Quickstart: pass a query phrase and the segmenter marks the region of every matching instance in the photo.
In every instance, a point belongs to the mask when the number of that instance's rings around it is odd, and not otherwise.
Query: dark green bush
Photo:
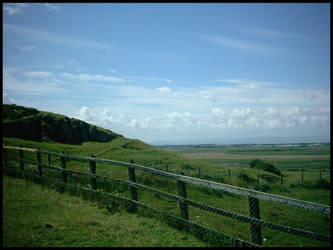
[[[247,173],[240,172],[237,177],[243,182],[247,184],[256,182],[256,179],[253,178],[246,174]]]
[[[318,179],[314,181],[304,181],[304,183],[291,183],[289,186],[290,188],[303,187],[311,189],[325,189],[330,190],[330,182],[328,180],[324,179]]]
[[[259,191],[266,192],[270,191],[271,189],[270,185],[266,183],[262,183],[264,184],[258,184],[255,186],[255,190]]]
[[[273,164],[264,162],[264,161],[257,159],[253,159],[255,160],[251,160],[249,163],[250,168],[255,168],[264,170],[275,174],[279,175],[281,174],[280,170],[276,168]]]
[[[330,190],[330,182],[325,179],[321,179],[317,180],[314,184],[314,187],[320,189],[325,189]]]
[[[192,169],[193,171],[194,167],[193,167],[189,164],[184,164],[180,167],[185,170]]]

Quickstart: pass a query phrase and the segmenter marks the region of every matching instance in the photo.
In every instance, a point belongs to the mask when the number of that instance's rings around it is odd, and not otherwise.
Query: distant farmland
[[[191,152],[186,153],[180,152],[178,151],[177,153],[182,155],[185,157],[195,159],[219,159],[223,160],[224,159],[253,159],[254,157],[260,159],[313,159],[326,160],[330,160],[330,155],[293,155],[271,154],[264,154],[260,155],[254,154],[234,154],[219,152],[197,152],[189,153]]]

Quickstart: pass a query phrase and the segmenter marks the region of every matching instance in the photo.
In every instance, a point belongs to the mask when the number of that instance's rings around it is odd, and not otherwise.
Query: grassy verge
[[[154,246],[161,247],[196,246],[200,247],[209,246],[209,244],[200,241],[191,234],[173,229],[155,218],[147,218],[134,214],[128,213],[123,210],[112,213],[105,208],[98,208],[96,204],[67,194],[62,194],[25,180],[4,176],[3,178],[3,247],[75,247],[84,246],[95,247],[99,246],[120,247],[135,247]]]

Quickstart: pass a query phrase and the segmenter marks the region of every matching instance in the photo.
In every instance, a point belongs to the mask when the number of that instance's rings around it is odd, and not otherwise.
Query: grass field
[[[189,159],[172,152],[153,147],[136,140],[129,140],[122,138],[106,143],[94,143],[90,142],[79,145],[68,145],[56,143],[43,143],[14,139],[4,138],[4,143],[17,146],[21,145],[33,148],[39,147],[44,150],[59,152],[64,151],[65,153],[84,156],[89,156],[93,153],[96,157],[124,161],[133,159],[135,163],[164,170],[168,163],[168,171],[175,172],[184,171],[186,175],[197,176],[198,167],[202,169],[201,178],[229,184],[226,177],[216,177],[216,173],[228,170],[228,166],[196,159]],[[330,189],[317,185],[317,180],[312,180],[302,185],[292,182],[287,182],[282,186],[277,183],[256,183],[258,171],[255,169],[233,166],[231,184],[246,187],[254,187],[262,191],[304,200],[330,205]],[[330,232],[328,218],[317,213],[300,209],[296,209],[285,206],[280,206],[262,201],[261,206],[263,218],[273,222],[281,222],[288,226],[297,226],[320,233],[326,234]],[[249,216],[248,198],[234,195],[204,188],[199,188],[192,185],[187,185],[187,194],[189,199],[229,211]],[[249,224],[191,207],[189,209],[190,219],[194,222],[245,240],[250,240]],[[293,236],[266,229],[263,230],[264,246],[327,246],[326,243],[315,241],[301,237]],[[173,194],[177,194],[176,181],[137,171],[137,182]],[[166,199],[140,190],[138,193],[139,201],[172,214],[179,215],[178,202]],[[103,164],[97,164],[97,174],[128,180],[128,172],[126,168],[118,166]],[[129,197],[129,190],[116,185],[108,186],[98,183],[98,187],[102,190],[123,196]],[[89,172],[89,166],[88,162],[68,161],[66,168],[80,171]],[[69,182],[79,181],[85,186],[89,186],[90,179],[70,177]],[[25,153],[25,158],[36,159],[36,154]],[[59,165],[59,159],[52,158],[52,164]],[[61,180],[61,176],[57,171],[53,176]],[[44,154],[41,161],[46,163],[47,159]],[[17,159],[17,153],[10,156]],[[266,171],[261,171],[265,174],[272,174]],[[36,165],[30,167],[36,170]],[[242,179],[245,175],[247,179]]]
[[[273,144],[269,145],[235,145],[225,146],[217,145],[215,146],[211,145],[208,147],[203,145],[187,146],[177,146],[169,147],[169,150],[187,158],[188,159],[198,159],[206,162],[219,164],[232,169],[249,168],[249,162],[254,159],[259,159],[272,164],[285,173],[285,175],[294,176],[301,180],[300,174],[289,172],[298,169],[302,169],[307,172],[304,173],[304,180],[308,180],[321,177],[329,179],[330,171],[330,148],[329,144],[316,144],[276,145]]]
[[[171,247],[190,246],[203,247],[210,246],[209,244],[199,240],[192,235],[186,232],[175,230],[159,220],[155,218],[148,218],[140,216],[136,214],[128,213],[124,210],[110,211],[103,207],[99,207],[95,204],[77,197],[70,196],[66,193],[62,194],[26,180],[3,176],[3,247]]]

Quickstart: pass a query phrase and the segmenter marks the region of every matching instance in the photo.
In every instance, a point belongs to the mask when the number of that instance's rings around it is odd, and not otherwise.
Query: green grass
[[[134,163],[146,166],[165,170],[166,163],[168,166],[168,171],[176,173],[183,171],[186,175],[193,176],[197,175],[199,166],[203,169],[209,169],[212,171],[222,170],[220,169],[227,169],[219,164],[213,164],[198,160],[187,159],[174,153],[146,144],[138,140],[131,140],[124,138],[118,138],[106,143],[90,142],[85,142],[80,145],[74,145],[57,143],[39,142],[25,140],[14,138],[3,138],[3,143],[7,145],[13,145],[17,146],[22,145],[26,147],[35,148],[39,147],[43,150],[57,152],[63,152],[70,154],[84,156],[91,156],[92,154],[96,157],[128,162],[133,159]]]
[[[133,159],[134,163],[165,170],[165,163],[169,164],[168,170],[177,173],[181,170],[187,175],[197,176],[199,165],[201,169],[201,178],[217,181],[229,184],[227,174],[222,177],[215,174],[221,171],[225,171],[230,167],[194,159],[187,159],[174,153],[142,143],[138,140],[130,140],[123,138],[119,138],[107,143],[86,142],[81,145],[68,145],[56,143],[41,143],[16,139],[4,138],[4,142],[8,145],[24,146],[34,148],[39,147],[44,150],[59,152],[63,151],[69,154],[87,156],[93,154],[97,157],[122,161]],[[259,172],[255,169],[233,167],[231,171],[232,184],[244,187],[260,188],[258,190],[304,200],[330,205],[330,190],[324,189],[308,188],[312,185],[301,186],[297,185],[293,186],[293,181],[289,182],[284,178],[285,183],[282,187],[279,183],[259,183],[255,181]],[[276,210],[281,215],[278,219],[288,226],[301,225],[305,220],[307,229],[326,234],[330,231],[326,216],[311,213],[311,211],[296,210],[287,206],[280,207],[274,203],[264,204],[262,208],[268,222],[276,220]],[[233,212],[249,216],[249,210],[247,197],[220,192],[205,188],[200,188],[189,184],[187,188],[187,194],[189,199]],[[190,206],[189,211],[191,221],[245,240],[250,240],[249,224],[241,222],[225,217],[213,214]],[[322,246],[321,242],[313,241],[300,237],[293,236],[267,229],[262,229],[266,240],[264,246],[299,246],[304,245],[311,246]],[[177,194],[176,181],[139,171],[136,171],[137,182],[173,194]],[[155,208],[164,210],[173,215],[179,215],[178,203],[144,191],[138,190],[139,201]],[[128,180],[128,173],[125,167],[97,163],[97,173],[119,179]],[[97,187],[104,191],[129,197],[129,190],[118,185],[108,185],[98,182]],[[88,172],[89,166],[88,162],[68,161],[66,167],[70,169]],[[70,178],[69,182],[79,182],[85,186],[89,186],[89,178]],[[25,153],[25,158],[37,159],[35,153]],[[59,159],[52,158],[52,164],[59,165]],[[58,172],[53,175],[61,181],[61,176]],[[273,175],[266,171],[260,170],[261,174]],[[47,163],[47,158],[42,155],[42,162]],[[17,152],[10,157],[17,160]],[[32,170],[37,168],[33,165]],[[296,176],[289,179],[299,178]]]
[[[99,207],[94,203],[84,200],[79,197],[74,197],[64,193],[62,194],[26,180],[3,176],[3,247],[172,247],[189,246],[204,247],[210,245],[199,240],[192,235],[186,232],[175,230],[159,220],[155,218],[147,218],[136,214],[128,213],[123,210],[119,210],[112,213],[105,208]]]
[[[243,144],[239,145],[211,145],[207,146],[203,145],[197,145],[175,146],[169,146],[161,147],[177,152],[181,154],[186,153],[209,152],[214,152],[230,154],[235,154],[239,155],[243,154],[247,155],[252,154],[256,155],[258,154],[262,155],[266,154],[283,155],[308,155],[312,154],[317,155],[326,155],[330,153],[330,145],[327,143],[319,145],[301,144],[294,146],[284,146],[272,144],[262,145]]]
[[[319,203],[330,204],[330,190],[325,190],[313,188],[309,188],[309,185],[300,185],[302,181],[301,172],[289,171],[289,169],[304,168],[303,181],[314,182],[319,181],[321,168],[323,178],[330,182],[330,145],[323,144],[315,146],[305,144],[295,147],[291,146],[285,147],[274,145],[263,146],[243,145],[232,145],[228,146],[224,145],[194,146],[176,146],[169,148],[169,151],[193,160],[200,159],[205,162],[213,164],[218,164],[225,167],[220,171],[212,171],[212,168],[202,169],[203,175],[212,175],[221,176],[228,184],[228,174],[224,169],[230,169],[231,175],[231,184],[235,185],[250,186],[245,183],[240,183],[238,177],[240,172],[246,172],[251,178],[258,179],[258,174],[271,175],[267,172],[253,169],[250,171],[249,166],[249,162],[254,159],[260,159],[273,165],[283,173],[283,182],[282,186],[278,180],[273,183],[266,182],[260,179],[261,183],[269,186],[266,192]]]

